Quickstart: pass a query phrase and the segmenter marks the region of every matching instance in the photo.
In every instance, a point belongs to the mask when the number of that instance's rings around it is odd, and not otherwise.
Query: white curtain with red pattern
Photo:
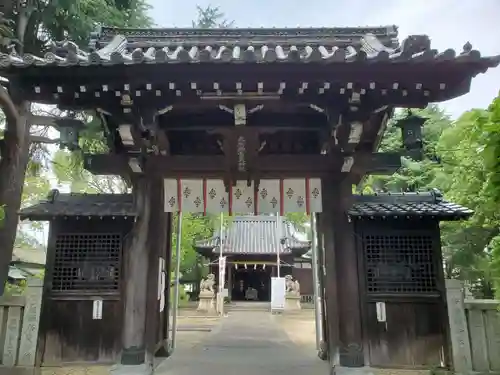
[[[313,213],[322,212],[322,203],[321,180],[317,178],[306,178],[302,179],[262,179],[257,190],[253,183],[248,187],[247,181],[238,181],[226,191],[223,181],[216,179],[165,179],[165,212],[181,212],[216,214],[225,213],[230,214],[269,214],[278,212],[282,215],[295,212]]]

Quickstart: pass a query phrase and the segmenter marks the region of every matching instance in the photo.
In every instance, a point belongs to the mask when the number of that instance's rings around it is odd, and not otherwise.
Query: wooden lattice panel
[[[437,276],[433,258],[433,239],[431,235],[414,234],[394,235],[376,235],[370,234],[364,236],[363,243],[366,272],[366,287],[368,293],[424,294],[432,294],[437,291],[436,282]]]
[[[61,234],[57,236],[56,243],[54,266],[53,271],[52,290],[56,292],[73,291],[103,291],[107,292],[118,291],[119,287],[120,271],[120,258],[122,243],[122,238],[121,234],[93,234]]]

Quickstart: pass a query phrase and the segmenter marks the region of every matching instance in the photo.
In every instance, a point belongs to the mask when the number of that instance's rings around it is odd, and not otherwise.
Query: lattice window
[[[365,235],[363,239],[366,270],[367,293],[395,293],[428,294],[437,292],[436,282],[437,276],[433,260],[433,239],[431,235],[420,235],[407,234],[403,235]]]
[[[53,274],[52,290],[57,292],[70,291],[118,291],[119,287],[120,271],[120,258],[122,243],[122,238],[121,234],[93,234],[64,234],[58,235],[56,241],[55,258]]]

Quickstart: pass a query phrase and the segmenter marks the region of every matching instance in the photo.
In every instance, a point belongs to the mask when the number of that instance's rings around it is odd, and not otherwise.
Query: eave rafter
[[[400,107],[424,107],[430,102],[448,100],[469,90],[470,78],[454,77],[442,78],[432,75],[425,77],[392,77],[388,80],[385,76],[355,77],[351,80],[339,77],[317,76],[295,71],[295,75],[307,75],[301,79],[293,78],[292,74],[266,82],[253,77],[242,79],[236,73],[232,76],[225,71],[224,84],[218,82],[216,77],[205,78],[201,81],[190,83],[195,84],[196,90],[179,82],[171,81],[163,82],[155,77],[142,77],[141,82],[137,82],[128,76],[115,78],[95,76],[72,77],[56,76],[49,80],[36,76],[31,79],[20,77],[19,86],[25,87],[23,95],[30,100],[46,104],[57,104],[66,109],[87,109],[95,107],[97,102],[116,104],[128,87],[129,95],[134,102],[148,104],[157,108],[163,108],[169,105],[194,105],[203,106],[203,103],[225,104],[237,101],[246,101],[258,104],[283,100],[313,104],[317,108],[323,109],[330,103],[348,100],[357,95],[370,100],[376,100]],[[188,72],[179,72],[179,74],[169,74],[171,80],[171,76],[184,77]],[[268,90],[259,91],[260,83]],[[218,89],[214,89],[215,83],[219,84]],[[144,79],[152,82],[144,84]]]

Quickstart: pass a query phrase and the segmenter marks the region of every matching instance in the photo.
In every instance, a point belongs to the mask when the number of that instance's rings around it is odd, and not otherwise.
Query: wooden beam
[[[344,157],[351,156],[340,153],[329,155],[276,155],[258,156],[252,162],[261,177],[298,177],[302,176],[317,177],[339,171],[344,161]],[[145,165],[145,172],[164,177],[188,177],[223,178],[227,173],[225,156],[217,155],[196,156],[186,155],[171,156],[151,155],[146,158]],[[401,166],[400,153],[360,153],[352,155],[355,160],[352,171],[358,174],[373,173],[392,173]],[[87,154],[84,158],[84,167],[95,175],[127,175],[130,170],[128,163],[129,158],[134,156],[111,154]],[[248,178],[247,172],[236,176],[239,180]]]
[[[360,175],[371,174],[384,174],[386,175],[394,173],[401,168],[401,154],[397,152],[389,152],[385,153],[365,153],[360,156],[354,156],[355,159],[352,171]]]
[[[58,117],[50,116],[35,115],[31,115],[30,117],[30,121],[31,125],[56,127],[56,122],[59,118]]]
[[[146,159],[145,166],[146,172],[166,177],[210,177],[217,178],[222,177],[227,173],[225,157],[220,155],[206,156],[163,156],[151,155]],[[262,176],[277,175],[289,176],[298,175],[318,175],[339,169],[343,159],[334,159],[327,155],[273,155],[271,156],[261,156],[255,159],[254,164],[259,167],[258,171]],[[102,175],[122,175],[128,173],[129,169],[128,161],[129,157],[125,155],[107,154],[87,154],[84,158],[84,165],[86,169],[95,174]],[[246,179],[246,175],[241,179]]]

